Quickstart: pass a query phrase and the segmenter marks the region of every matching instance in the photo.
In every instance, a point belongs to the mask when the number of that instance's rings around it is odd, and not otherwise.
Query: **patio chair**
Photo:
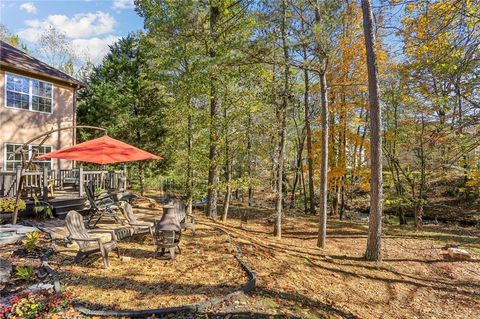
[[[163,230],[156,227],[155,232],[153,237],[156,248],[155,253],[155,258],[157,258],[158,253],[161,249],[160,257],[161,256],[165,255],[165,251],[167,248],[170,254],[170,259],[175,259],[176,248],[178,249],[178,253],[181,253],[180,247],[178,246],[180,241],[181,236],[181,232],[178,232],[174,230]]]
[[[188,229],[192,229],[192,234],[195,235],[195,216],[186,212],[186,206],[182,200],[176,199],[174,199],[171,201],[175,208],[175,214],[176,214],[182,230]]]
[[[83,220],[83,216],[72,209],[67,215],[65,220],[67,228],[70,234],[70,239],[76,242],[79,247],[79,250],[74,261],[78,262],[83,258],[93,253],[100,252],[103,258],[104,268],[108,268],[109,266],[108,253],[114,249],[116,249],[120,259],[120,252],[117,243],[117,238],[114,230],[103,229],[87,230]],[[107,242],[103,242],[101,238],[89,236],[95,233],[107,233],[111,235],[111,240]]]
[[[142,223],[138,222],[133,212],[132,205],[127,202],[123,202],[119,204],[120,209],[122,212],[128,223],[133,229],[133,234],[146,234],[150,233],[153,239],[153,225],[150,223]]]
[[[94,228],[103,217],[112,217],[118,224],[124,225],[123,221],[120,220],[118,214],[119,207],[115,203],[110,197],[106,197],[95,199],[95,190],[94,186],[93,181],[89,181],[85,190],[86,192],[87,198],[90,204],[90,216],[87,225],[90,228]],[[91,223],[94,218],[97,218],[92,227]]]

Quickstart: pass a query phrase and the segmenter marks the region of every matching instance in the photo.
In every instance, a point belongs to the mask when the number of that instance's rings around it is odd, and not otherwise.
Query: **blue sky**
[[[6,26],[11,33],[18,34],[28,47],[35,47],[40,35],[51,26],[65,33],[75,50],[83,59],[98,63],[108,51],[108,45],[113,43],[119,38],[126,35],[130,32],[143,29],[143,19],[137,15],[134,9],[133,0],[28,0],[24,1],[18,0],[0,0],[0,23]]]

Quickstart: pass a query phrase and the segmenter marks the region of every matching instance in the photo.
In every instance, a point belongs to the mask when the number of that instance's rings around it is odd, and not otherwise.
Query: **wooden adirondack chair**
[[[127,202],[123,202],[119,204],[120,208],[129,225],[133,228],[134,234],[146,234],[151,233],[153,239],[153,225],[150,223],[142,223],[138,222],[133,212],[132,205]]]
[[[186,210],[186,206],[182,200],[176,199],[174,199],[171,201],[175,208],[175,214],[176,214],[182,230],[189,229],[193,230],[192,231],[193,235],[195,235],[195,217],[192,215],[187,213]]]
[[[114,230],[103,229],[87,230],[84,223],[83,216],[72,209],[67,215],[65,220],[67,228],[70,234],[70,239],[76,242],[79,246],[79,250],[75,258],[75,262],[79,261],[84,257],[97,252],[100,252],[103,258],[104,268],[109,268],[108,253],[114,249],[116,249],[120,259],[120,252],[117,243],[117,238]],[[90,235],[95,233],[107,233],[111,234],[111,240],[103,243],[102,238],[93,237]]]

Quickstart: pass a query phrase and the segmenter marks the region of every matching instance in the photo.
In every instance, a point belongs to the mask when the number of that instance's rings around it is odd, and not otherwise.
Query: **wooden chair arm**
[[[71,240],[76,241],[94,242],[93,241],[101,242],[101,238],[84,238],[70,237]]]
[[[116,242],[117,240],[117,238],[114,230],[102,229],[95,229],[91,230],[88,230],[89,233],[107,233],[111,234],[112,238],[112,240]]]
[[[104,249],[103,243],[101,238],[77,238],[71,237],[72,240],[76,241],[93,242],[97,242],[98,246],[100,251],[103,251]],[[80,249],[81,250],[82,250],[81,246]]]
[[[129,223],[130,226],[144,226],[153,227],[151,224],[147,223]]]

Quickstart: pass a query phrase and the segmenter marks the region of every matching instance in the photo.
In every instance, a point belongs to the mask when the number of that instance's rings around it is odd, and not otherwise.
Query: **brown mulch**
[[[197,213],[200,223],[195,237],[188,231],[182,235],[181,254],[173,261],[154,259],[151,239],[122,242],[120,246],[122,255],[132,257],[129,261],[121,262],[112,251],[110,255],[111,267],[104,271],[100,257],[89,258],[77,265],[72,264],[75,248],[60,248],[59,253],[52,257],[50,263],[61,273],[61,281],[67,291],[72,291],[93,308],[124,309],[142,309],[184,305],[206,300],[228,293],[246,282],[247,278],[235,259],[235,247],[227,241],[227,236],[214,228],[219,227],[231,234],[234,243],[241,247],[244,259],[257,273],[257,288],[252,294],[240,296],[199,314],[174,314],[168,318],[447,318],[480,318],[480,229],[455,226],[428,226],[421,232],[414,231],[413,226],[385,225],[383,247],[384,260],[380,263],[365,262],[362,257],[366,244],[368,223],[359,221],[340,221],[331,217],[328,222],[327,248],[323,250],[317,249],[318,216],[308,216],[287,212],[284,222],[282,240],[272,237],[273,223],[272,210],[233,206],[227,223],[214,222]],[[446,258],[444,247],[448,244],[454,244],[471,252],[474,258],[470,261],[453,261]],[[142,213],[156,215],[158,207],[146,207]]]
[[[329,220],[327,248],[322,251],[316,247],[318,218],[289,214],[285,220],[282,240],[273,237],[272,210],[250,208],[248,222],[242,221],[245,208],[234,209],[229,222],[225,225],[218,224],[233,235],[234,241],[241,245],[245,261],[257,271],[258,286],[249,303],[260,305],[257,312],[296,316],[309,318],[480,318],[480,231],[473,228],[465,229],[465,235],[460,235],[458,226],[451,233],[446,226],[427,226],[423,232],[415,232],[412,226],[401,227],[386,225],[383,247],[383,263],[366,262],[362,258],[365,249],[368,227],[367,222]],[[452,261],[445,258],[444,245],[455,244],[472,252],[474,257],[471,261]]]
[[[0,258],[5,260],[11,263],[12,267],[11,280],[7,283],[0,284],[0,297],[10,296],[23,290],[32,285],[48,282],[47,274],[41,264],[40,258],[47,250],[50,246],[50,242],[41,233],[37,244],[37,248],[31,251],[27,251],[25,247],[21,244],[13,244],[1,247],[0,248]],[[33,273],[30,278],[22,278],[16,275],[18,267],[32,267]]]
[[[122,256],[131,257],[129,261],[121,261],[114,252],[110,253],[110,266],[107,270],[102,268],[102,261],[98,254],[86,259],[78,264],[71,264],[76,250],[75,246],[68,249],[59,247],[59,252],[51,260],[50,264],[58,269],[66,291],[75,293],[78,298],[94,309],[108,309],[131,310],[161,308],[191,304],[222,296],[235,290],[246,282],[247,278],[234,257],[236,248],[228,241],[228,237],[218,230],[199,225],[195,237],[188,231],[183,234],[180,246],[182,254],[177,254],[175,260],[154,258],[154,248],[151,238],[138,238],[131,242],[120,242],[119,246]]]

